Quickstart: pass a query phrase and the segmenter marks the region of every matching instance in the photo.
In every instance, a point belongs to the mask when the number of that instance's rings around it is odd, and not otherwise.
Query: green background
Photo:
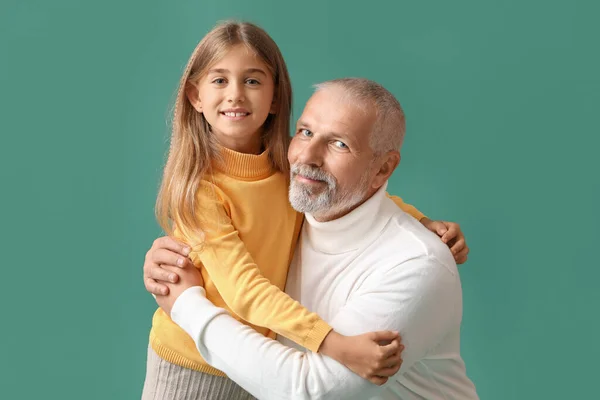
[[[2,231],[0,239],[2,320],[0,331],[0,397],[8,399],[139,399],[144,376],[147,340],[154,304],[143,288],[141,272],[145,251],[160,233],[152,212],[168,140],[169,112],[179,77],[195,45],[218,20],[234,17],[260,23],[278,43],[288,63],[295,91],[294,117],[298,117],[314,83],[335,77],[362,76],[377,80],[397,95],[407,112],[408,130],[401,164],[389,188],[433,218],[460,221],[472,249],[468,263],[461,267],[464,295],[462,354],[482,399],[563,399],[598,398],[600,277],[596,238],[600,228],[599,147],[600,66],[598,18],[600,3],[593,1],[476,0],[444,1],[154,1],[32,1],[2,0],[0,4],[0,160]]]

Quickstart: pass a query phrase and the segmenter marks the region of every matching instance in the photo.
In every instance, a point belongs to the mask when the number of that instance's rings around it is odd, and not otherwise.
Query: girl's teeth
[[[248,114],[246,113],[240,113],[228,112],[223,113],[227,116],[232,117],[238,117],[245,116]]]

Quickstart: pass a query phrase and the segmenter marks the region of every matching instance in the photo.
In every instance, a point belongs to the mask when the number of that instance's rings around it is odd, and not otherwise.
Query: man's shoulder
[[[457,271],[456,263],[448,247],[437,235],[426,228],[413,217],[400,209],[390,199],[385,199],[383,211],[389,215],[389,220],[378,239],[371,246],[371,251],[375,251],[381,261],[389,265],[400,265],[411,260],[428,260],[428,264],[438,264],[453,274]]]

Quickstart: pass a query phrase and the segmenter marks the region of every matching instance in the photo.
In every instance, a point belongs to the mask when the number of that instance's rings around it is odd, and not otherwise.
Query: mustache
[[[300,175],[307,178],[326,182],[330,187],[336,187],[336,181],[334,177],[330,174],[316,167],[312,167],[307,165],[299,164],[292,164],[291,167],[291,175]]]

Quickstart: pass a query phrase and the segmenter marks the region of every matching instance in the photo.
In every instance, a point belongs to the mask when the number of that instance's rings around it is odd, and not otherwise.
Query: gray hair
[[[337,88],[342,90],[342,96],[346,99],[360,106],[375,106],[376,115],[376,119],[370,139],[370,145],[376,156],[389,151],[396,150],[400,150],[404,137],[406,128],[404,112],[400,104],[393,94],[376,82],[363,78],[343,78],[326,81],[315,85],[314,86],[316,92],[324,89]]]

